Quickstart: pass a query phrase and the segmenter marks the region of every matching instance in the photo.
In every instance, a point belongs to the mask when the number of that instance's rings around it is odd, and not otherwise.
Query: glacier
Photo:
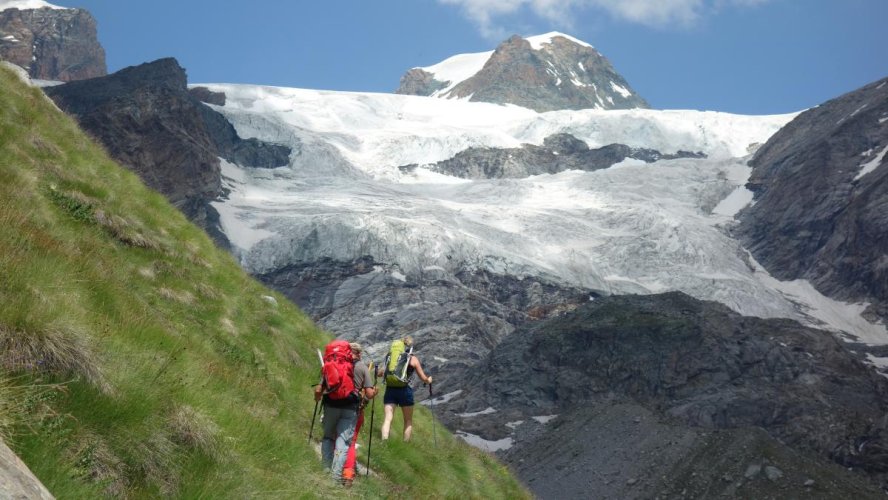
[[[522,107],[404,95],[327,91],[233,84],[195,84],[226,95],[225,106],[212,106],[227,117],[240,135],[292,147],[289,166],[273,169],[244,168],[223,161],[223,181],[229,195],[213,204],[237,258],[248,271],[255,274],[326,258],[345,262],[368,254],[406,274],[433,269],[455,274],[459,269],[477,269],[519,277],[535,277],[608,294],[646,294],[677,290],[701,299],[718,301],[745,315],[789,318],[838,332],[871,344],[888,344],[886,328],[860,319],[861,304],[840,304],[799,283],[782,283],[772,278],[729,233],[735,213],[752,199],[744,185],[751,171],[746,164],[750,154],[796,115],[750,116],[694,110],[571,110],[538,113]],[[435,173],[421,166],[450,158],[469,147],[510,148],[539,143],[554,133],[569,133],[594,148],[615,143],[673,153],[681,150],[706,153],[705,159],[663,160],[648,164],[634,159],[594,172],[574,171],[516,179],[466,180]],[[397,168],[409,164],[421,165],[409,173]]]

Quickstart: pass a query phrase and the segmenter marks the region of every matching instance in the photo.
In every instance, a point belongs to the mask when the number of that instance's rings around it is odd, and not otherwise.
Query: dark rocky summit
[[[242,140],[222,115],[202,103],[188,92],[185,70],[172,57],[121,70],[108,76],[46,88],[45,92],[65,111],[75,117],[83,128],[103,143],[113,158],[134,171],[151,187],[162,193],[189,218],[204,228],[224,246],[226,240],[218,228],[218,215],[209,203],[223,194],[221,182],[219,157],[246,167],[273,167],[287,165],[290,151],[286,146],[268,144],[254,139]]]
[[[18,65],[26,69],[31,78],[47,80],[70,81],[98,77],[106,74],[105,53],[97,38],[96,21],[87,10],[79,9],[54,9],[48,8],[20,10],[16,8],[0,10],[0,58]]]
[[[626,81],[600,53],[591,47],[577,43],[563,36],[554,36],[538,50],[534,50],[529,41],[516,35],[499,45],[480,71],[445,93],[443,97],[469,98],[473,101],[520,105],[540,112],[564,109],[583,109],[587,108],[614,109],[645,108],[649,107],[646,101],[635,93]],[[433,75],[420,68],[414,68],[405,74],[396,93],[416,95],[429,95],[451,84],[435,80]]]
[[[863,476],[846,478],[865,490],[870,480],[883,480],[888,468],[888,442],[885,438],[888,382],[844,347],[829,333],[804,327],[793,321],[740,316],[719,303],[699,301],[677,291],[661,295],[604,297],[543,321],[521,325],[455,384],[464,390],[455,399],[435,405],[448,427],[496,441],[510,437],[517,441],[515,449],[504,454],[530,483],[550,484],[554,480],[595,483],[590,491],[606,491],[607,480],[626,482],[627,477],[589,477],[584,468],[557,469],[572,464],[605,460],[584,452],[582,447],[623,447],[618,468],[654,482],[650,497],[667,488],[658,478],[675,478],[670,453],[683,458],[699,452],[728,461],[759,459],[739,455],[743,433],[755,428],[764,430],[754,447],[783,457],[782,469],[808,470],[807,462],[835,470],[833,462],[860,472]],[[531,419],[555,414],[564,429],[548,428]],[[638,427],[637,443],[625,435],[625,429]],[[596,427],[585,433],[568,429],[583,428],[582,420]],[[707,444],[717,430],[725,442]],[[539,459],[549,454],[557,458],[547,462]],[[789,491],[802,494],[801,483]],[[729,487],[728,480],[715,491]],[[791,460],[793,453],[804,458]]]
[[[888,185],[888,79],[882,79],[802,113],[771,138],[756,154],[751,162],[753,170],[747,187],[755,193],[755,204],[742,212],[737,234],[757,259],[775,276],[783,280],[807,279],[823,294],[845,301],[871,301],[871,317],[888,318]],[[862,176],[866,164],[873,169]]]
[[[454,157],[432,164],[423,166],[438,173],[470,179],[519,178],[535,175],[556,173],[568,170],[580,170],[591,171],[607,168],[628,158],[640,160],[650,163],[660,160],[683,158],[704,158],[706,154],[683,151],[667,154],[652,149],[642,148],[634,148],[621,144],[612,144],[591,150],[586,143],[569,134],[556,134],[546,138],[542,146],[526,144],[519,148],[496,149],[492,148],[471,148],[457,153]],[[400,167],[401,171],[406,172],[412,171],[420,165],[412,164]]]

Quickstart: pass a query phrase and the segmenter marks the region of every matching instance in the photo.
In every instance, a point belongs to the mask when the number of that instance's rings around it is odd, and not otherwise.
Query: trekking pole
[[[315,403],[312,420],[311,423],[310,430],[308,438],[308,443],[310,446],[312,439],[313,429],[315,422],[316,416],[318,412],[319,401],[316,401]]]
[[[375,397],[371,402],[371,407],[370,432],[368,443],[367,468],[366,476],[369,476],[371,459],[372,440],[373,432],[373,425],[375,409]]]
[[[371,401],[371,415],[369,431],[368,449],[367,460],[366,472],[366,476],[369,476],[371,459],[372,442],[373,430],[373,425],[375,409],[375,396]],[[373,366],[374,383],[374,387],[376,387],[378,380],[377,369],[375,365],[371,361],[371,366]],[[376,394],[378,396],[378,389]]]
[[[319,400],[316,400],[309,434],[308,439],[309,446],[311,443],[313,433],[313,429],[318,411],[319,404]],[[317,352],[321,366],[321,379],[318,384],[323,384],[323,356],[318,348]]]
[[[433,436],[434,446],[437,447],[436,426],[434,410],[434,399],[432,385],[430,382],[429,387],[430,409],[432,414],[433,432]]]

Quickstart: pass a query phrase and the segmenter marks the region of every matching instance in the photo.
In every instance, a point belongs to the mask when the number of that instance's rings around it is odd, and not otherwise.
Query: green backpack
[[[385,360],[385,381],[387,386],[394,387],[403,387],[407,386],[409,382],[408,371],[410,357],[413,349],[412,345],[408,350],[402,340],[396,340],[392,342],[390,351]]]

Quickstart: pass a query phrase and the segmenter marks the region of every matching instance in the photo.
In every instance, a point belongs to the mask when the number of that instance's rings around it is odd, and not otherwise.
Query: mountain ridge
[[[76,118],[81,126],[100,140],[116,160],[137,172],[148,185],[162,193],[191,219],[210,233],[222,247],[227,247],[228,242],[218,229],[218,214],[209,203],[223,194],[220,172],[220,158],[228,159],[250,167],[272,168],[287,164],[290,148],[250,139],[241,139],[230,124],[217,112],[198,100],[188,89],[186,72],[173,57],[121,69],[111,75],[49,87],[44,90],[62,109]],[[213,101],[212,96],[198,90],[197,95]]]
[[[883,78],[801,113],[759,149],[749,163],[753,168],[747,187],[754,193],[754,204],[742,212],[737,234],[758,260],[782,280],[807,279],[826,294],[847,301],[865,301],[871,303],[866,314],[872,319],[888,320],[888,276],[882,263],[888,248],[884,235],[888,233],[888,219],[881,208],[888,202],[888,171],[885,153],[888,149],[888,79]]]
[[[515,34],[491,52],[454,56],[434,66],[409,70],[403,77],[395,93],[466,99],[473,101],[518,105],[540,112],[562,109],[616,109],[649,108],[647,102],[635,93],[622,76],[618,74],[609,61],[588,44],[562,33],[553,32],[525,39]],[[483,61],[481,68],[474,69]]]

